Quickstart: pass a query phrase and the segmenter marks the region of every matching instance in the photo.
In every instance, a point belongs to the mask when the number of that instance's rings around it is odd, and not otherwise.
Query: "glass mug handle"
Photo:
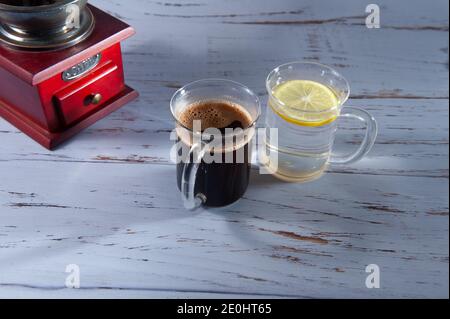
[[[356,162],[360,160],[370,151],[374,144],[377,137],[378,131],[378,125],[375,119],[371,114],[364,110],[359,108],[351,107],[345,107],[342,111],[340,117],[351,118],[359,120],[365,124],[366,128],[365,136],[360,146],[354,153],[347,155],[342,156],[338,156],[332,155],[329,163],[333,165],[341,165],[350,164]]]
[[[200,164],[206,152],[206,148],[204,143],[196,143],[191,147],[188,158],[191,159],[192,157],[192,162],[188,162],[184,163],[183,171],[182,174],[181,191],[185,208],[189,210],[194,210],[198,208],[204,204],[207,200],[206,196],[202,193],[195,193],[195,188],[198,171],[200,167]]]

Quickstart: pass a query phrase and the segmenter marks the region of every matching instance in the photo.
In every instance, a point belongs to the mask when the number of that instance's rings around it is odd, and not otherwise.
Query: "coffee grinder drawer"
[[[60,115],[64,125],[68,126],[80,120],[98,110],[109,100],[118,94],[124,89],[123,78],[123,73],[119,67],[112,62],[110,62],[95,71],[54,95],[54,103]]]

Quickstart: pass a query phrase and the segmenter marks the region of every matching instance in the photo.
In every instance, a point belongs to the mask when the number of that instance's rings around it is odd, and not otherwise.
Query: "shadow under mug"
[[[230,205],[241,198],[247,190],[249,184],[251,164],[251,155],[255,133],[255,127],[261,111],[258,97],[248,88],[236,82],[220,79],[205,79],[188,84],[175,93],[170,104],[172,114],[175,120],[176,136],[177,185],[181,192],[185,208],[190,209],[195,209],[203,205],[210,207],[221,207]],[[181,116],[190,106],[207,101],[219,101],[240,106],[251,119],[251,123],[248,127],[219,133],[215,135],[186,127],[181,120]]]
[[[353,107],[343,107],[350,95],[350,87],[348,81],[334,69],[318,63],[302,62],[294,62],[279,66],[270,73],[266,82],[269,98],[266,117],[266,132],[271,128],[279,129],[276,141],[267,133],[265,140],[265,149],[260,158],[261,163],[273,174],[282,180],[290,182],[306,182],[320,178],[329,165],[343,165],[353,163],[361,159],[370,151],[374,144],[377,136],[378,130],[377,122],[369,113],[362,109]],[[336,98],[338,104],[323,111],[314,111],[309,108],[293,108],[277,97],[277,89],[286,82],[297,80],[310,81],[325,86],[325,90],[329,89]],[[349,118],[362,122],[366,129],[364,139],[356,151],[348,155],[340,156],[333,154],[333,146],[340,118]],[[302,121],[297,120],[291,114],[297,115]]]

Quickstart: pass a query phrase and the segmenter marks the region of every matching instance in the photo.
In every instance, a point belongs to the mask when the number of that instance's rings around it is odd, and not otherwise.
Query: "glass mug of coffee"
[[[177,164],[177,183],[187,209],[194,209],[204,205],[210,207],[221,207],[229,205],[240,199],[246,191],[248,186],[250,177],[252,144],[255,134],[255,127],[261,111],[258,97],[248,88],[238,83],[232,81],[219,79],[204,79],[187,85],[176,92],[171,101],[171,111],[175,120],[176,128],[176,142],[175,156]]]
[[[268,170],[280,179],[290,182],[305,182],[317,179],[323,174],[329,165],[340,165],[353,163],[363,158],[373,146],[377,136],[377,122],[369,113],[361,109],[352,107],[343,107],[350,95],[350,88],[346,79],[332,68],[316,63],[295,62],[279,66],[269,74],[266,83],[269,96],[266,118],[266,128],[278,128],[278,137],[276,141],[271,139],[271,135],[267,133],[265,139],[265,152],[262,152],[261,164],[265,165]],[[343,117],[350,118],[363,122],[366,128],[365,137],[356,152],[345,156],[337,156],[332,154],[333,146],[338,125],[338,119]]]

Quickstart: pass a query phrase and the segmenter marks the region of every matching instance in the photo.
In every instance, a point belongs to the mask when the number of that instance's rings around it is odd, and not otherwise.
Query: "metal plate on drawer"
[[[101,59],[101,54],[99,53],[94,56],[85,60],[74,66],[68,69],[62,73],[62,77],[64,81],[71,81],[78,78],[82,76],[94,68],[98,65]]]

